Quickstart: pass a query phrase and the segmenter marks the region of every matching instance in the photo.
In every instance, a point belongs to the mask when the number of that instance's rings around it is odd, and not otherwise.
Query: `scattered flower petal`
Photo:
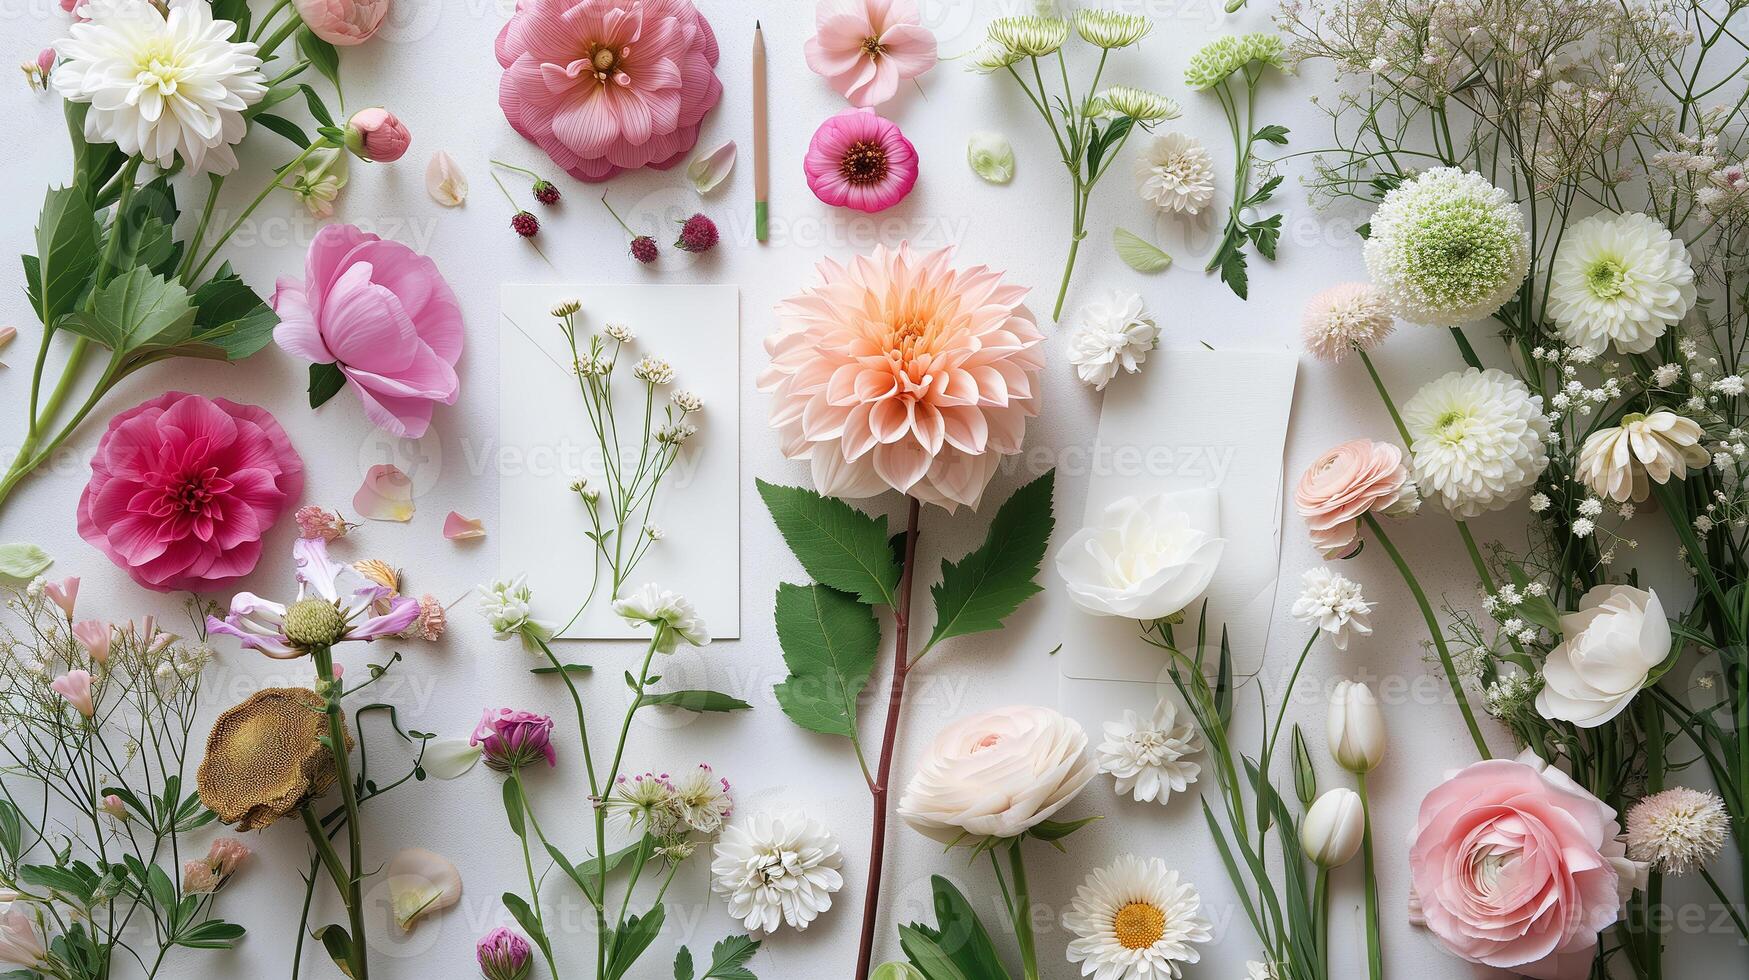
[[[460,900],[463,883],[454,864],[445,857],[421,848],[410,848],[399,852],[391,859],[386,868],[386,878],[395,920],[403,931],[409,931],[422,917],[454,905]]]
[[[469,190],[467,178],[453,158],[446,152],[440,150],[431,157],[426,172],[426,185],[430,197],[440,205],[453,208],[465,203]]]
[[[722,143],[708,152],[696,156],[688,166],[686,174],[697,192],[702,195],[710,193],[732,172],[737,158],[737,144],[731,140]]]
[[[1013,149],[1007,138],[998,133],[983,131],[971,133],[967,148],[968,163],[977,175],[987,182],[995,184],[1007,184],[1013,179],[1015,172],[1015,159]]]
[[[410,478],[394,464],[378,464],[369,470],[359,490],[353,499],[353,509],[367,519],[382,521],[405,522],[411,519],[416,509],[412,499],[412,484]]]
[[[444,528],[444,536],[450,540],[469,540],[483,538],[486,533],[481,519],[467,518],[452,510],[446,517]]]
[[[1123,228],[1114,228],[1113,241],[1115,250],[1120,258],[1129,266],[1139,272],[1150,273],[1163,270],[1171,265],[1172,257],[1158,247]]]

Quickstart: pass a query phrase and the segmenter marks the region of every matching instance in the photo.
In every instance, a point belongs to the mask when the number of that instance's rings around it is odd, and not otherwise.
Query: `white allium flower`
[[[1212,202],[1214,190],[1214,175],[1211,155],[1198,139],[1180,132],[1155,134],[1144,147],[1137,164],[1138,194],[1164,212],[1195,215]]]
[[[823,823],[800,814],[776,815],[759,814],[727,828],[715,846],[711,867],[713,891],[725,898],[729,913],[749,929],[769,933],[784,924],[801,931],[832,905],[832,895],[843,886],[839,844]]]
[[[709,765],[701,763],[691,771],[672,781],[674,797],[681,817],[690,828],[699,833],[709,835],[717,833],[733,811],[729,782],[724,778],[717,776]]]
[[[1595,522],[1589,518],[1580,517],[1571,522],[1570,529],[1574,536],[1582,539],[1588,537],[1595,529]]]
[[[1339,650],[1346,650],[1351,634],[1369,635],[1372,631],[1367,618],[1374,604],[1366,602],[1359,585],[1321,564],[1307,570],[1302,577],[1304,588],[1292,607],[1293,616],[1331,635],[1332,644]]]
[[[1541,513],[1545,511],[1550,507],[1552,503],[1548,495],[1538,492],[1531,495],[1528,504],[1530,511],[1534,513]]]
[[[165,14],[152,4],[128,0],[90,0],[81,8],[87,21],[71,25],[68,37],[55,44],[60,59],[50,80],[67,101],[91,104],[84,123],[84,138],[93,143],[114,143],[123,153],[140,155],[160,168],[170,169],[179,155],[190,171],[228,174],[238,166],[233,147],[246,135],[244,112],[267,93],[256,44],[231,42],[234,23],[213,19],[211,6],[202,0],[171,0]]]
[[[1367,351],[1381,343],[1394,331],[1395,322],[1386,297],[1375,287],[1366,283],[1350,282],[1335,285],[1317,294],[1308,301],[1303,313],[1302,336],[1306,349],[1321,360],[1336,364],[1352,350]]]
[[[1582,501],[1577,508],[1578,513],[1584,516],[1591,517],[1599,516],[1603,511],[1603,506],[1600,500],[1593,497]]]
[[[1104,738],[1097,750],[1099,772],[1113,774],[1118,795],[1129,794],[1138,802],[1168,803],[1172,793],[1183,793],[1200,775],[1200,765],[1186,759],[1201,750],[1200,739],[1191,723],[1178,721],[1176,706],[1162,698],[1150,718],[1143,718],[1134,710],[1125,710],[1121,719],[1104,723]]]
[[[1548,303],[1549,313],[1566,343],[1600,351],[1612,343],[1621,353],[1644,353],[1670,328],[1693,307],[1697,295],[1691,261],[1683,242],[1673,237],[1663,223],[1645,214],[1598,214],[1567,226],[1552,271]]]
[[[662,589],[654,583],[647,583],[636,591],[612,604],[615,611],[630,624],[647,623],[657,628],[657,651],[672,654],[682,639],[694,646],[708,645],[711,641],[708,629],[690,602],[680,595]]]
[[[1530,267],[1530,242],[1522,211],[1507,194],[1480,175],[1456,168],[1434,168],[1388,192],[1372,218],[1363,253],[1371,280],[1385,293],[1398,315],[1411,322],[1439,326],[1456,325],[1491,315],[1519,289]]]
[[[1094,871],[1079,887],[1070,908],[1063,913],[1062,925],[1076,936],[1067,947],[1068,962],[1082,964],[1082,973],[1103,980],[1175,980],[1182,976],[1182,964],[1199,962],[1200,952],[1195,945],[1212,940],[1212,925],[1201,913],[1201,899],[1195,888],[1157,858],[1145,859],[1126,854],[1107,867]]]
[[[1635,860],[1648,862],[1661,872],[1680,876],[1703,866],[1716,857],[1730,835],[1730,818],[1720,797],[1713,793],[1676,786],[1643,799],[1628,810],[1626,840],[1629,856]]]
[[[1107,299],[1090,303],[1081,310],[1078,324],[1071,338],[1069,359],[1081,381],[1101,391],[1122,370],[1136,374],[1149,352],[1157,347],[1160,329],[1146,309],[1141,297],[1135,293],[1115,292]]]
[[[1542,402],[1520,380],[1496,369],[1470,370],[1452,372],[1424,386],[1402,407],[1402,418],[1411,435],[1414,479],[1424,495],[1436,495],[1452,515],[1464,520],[1508,505],[1532,486],[1549,463],[1546,448],[1551,428],[1542,413]]]
[[[1597,494],[1617,502],[1644,501],[1649,495],[1649,480],[1662,485],[1673,479],[1685,479],[1689,469],[1707,466],[1710,456],[1700,443],[1705,434],[1700,426],[1691,420],[1667,411],[1658,411],[1648,415],[1630,414],[1623,417],[1619,426],[1601,429],[1588,436],[1582,447],[1575,477]]]

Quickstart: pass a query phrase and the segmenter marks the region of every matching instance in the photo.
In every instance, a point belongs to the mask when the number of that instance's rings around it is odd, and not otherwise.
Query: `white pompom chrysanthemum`
[[[1196,215],[1212,201],[1214,190],[1214,175],[1211,155],[1199,140],[1178,131],[1155,135],[1145,146],[1137,164],[1136,172],[1140,196],[1164,212]]]
[[[1721,799],[1715,794],[1677,786],[1644,798],[1630,809],[1627,816],[1626,842],[1630,858],[1652,864],[1657,871],[1681,876],[1708,863],[1719,853],[1730,833],[1730,819]]]
[[[1306,350],[1321,360],[1336,364],[1352,350],[1367,351],[1381,343],[1393,332],[1395,323],[1388,300],[1380,290],[1367,283],[1349,282],[1335,285],[1317,294],[1308,301],[1303,314],[1302,335]]]
[[[837,841],[821,822],[805,816],[757,814],[744,822],[729,826],[715,847],[711,866],[713,890],[725,898],[730,914],[748,929],[771,933],[784,924],[801,931],[832,905],[832,895],[842,887],[841,856]]]
[[[1315,566],[1304,573],[1302,579],[1304,588],[1292,607],[1291,615],[1329,634],[1333,645],[1339,650],[1346,650],[1351,634],[1368,635],[1372,632],[1368,618],[1374,605],[1366,601],[1359,585],[1346,577],[1323,566]]]
[[[1175,980],[1182,976],[1182,964],[1199,962],[1200,952],[1195,946],[1212,940],[1212,925],[1201,914],[1201,899],[1195,888],[1157,858],[1145,860],[1126,854],[1109,866],[1092,872],[1078,889],[1070,908],[1062,914],[1062,925],[1076,936],[1067,947],[1068,962],[1082,964],[1082,974],[1106,980]]]
[[[1698,297],[1688,250],[1661,222],[1643,213],[1594,215],[1567,227],[1552,272],[1547,308],[1563,339],[1570,345],[1601,352],[1612,342],[1621,353],[1648,352],[1667,329],[1688,313]]]
[[[1426,385],[1402,406],[1402,418],[1412,437],[1413,478],[1424,496],[1437,497],[1450,514],[1463,520],[1502,508],[1523,495],[1532,486],[1549,463],[1546,449],[1551,429],[1543,413],[1542,400],[1516,378],[1494,368],[1482,372],[1473,368],[1445,375]]]
[[[1120,719],[1105,723],[1103,740],[1097,753],[1100,772],[1114,775],[1117,794],[1129,794],[1138,802],[1157,802],[1164,806],[1174,792],[1183,793],[1200,775],[1200,765],[1187,759],[1201,750],[1200,740],[1193,726],[1178,720],[1176,707],[1170,701],[1160,700],[1151,718],[1144,718],[1132,710],[1126,710]]]
[[[1142,298],[1135,293],[1115,292],[1108,299],[1088,304],[1080,313],[1079,324],[1071,337],[1069,359],[1081,381],[1101,390],[1122,370],[1133,373],[1139,370],[1148,353],[1157,347],[1160,329],[1146,309]]]
[[[1476,173],[1449,167],[1430,170],[1389,191],[1373,216],[1363,252],[1369,275],[1403,319],[1426,325],[1451,326],[1490,316],[1523,284],[1530,264],[1530,240],[1522,211],[1507,194]]]

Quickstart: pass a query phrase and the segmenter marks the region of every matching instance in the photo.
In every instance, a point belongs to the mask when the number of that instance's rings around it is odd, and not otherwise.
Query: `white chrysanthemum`
[[[711,641],[708,629],[690,602],[681,595],[662,589],[654,583],[647,583],[636,591],[613,603],[614,611],[631,624],[647,623],[657,628],[657,649],[663,653],[673,653],[682,639],[694,646],[708,645]]]
[[[1648,415],[1630,414],[1623,417],[1619,426],[1601,429],[1588,436],[1582,446],[1575,477],[1596,493],[1619,503],[1644,501],[1649,495],[1649,480],[1662,485],[1673,479],[1685,479],[1689,469],[1705,467],[1711,457],[1701,443],[1705,433],[1696,422],[1668,411],[1657,411]]]
[[[60,60],[51,77],[56,90],[69,101],[91,104],[84,123],[84,138],[94,143],[114,143],[124,154],[138,154],[162,169],[171,167],[179,155],[191,172],[231,173],[238,164],[232,147],[242,139],[248,126],[243,113],[267,93],[256,44],[231,42],[234,23],[213,19],[210,5],[202,0],[172,0],[165,14],[152,4],[128,0],[91,0],[82,7],[87,21],[71,25],[68,37],[55,44]]]
[[[1302,336],[1306,349],[1320,360],[1337,364],[1352,350],[1367,351],[1381,343],[1394,331],[1395,322],[1388,300],[1380,290],[1368,283],[1348,282],[1335,285],[1313,296],[1307,303],[1303,313]]]
[[[1730,818],[1719,795],[1684,787],[1675,787],[1644,798],[1632,807],[1627,814],[1626,842],[1630,858],[1652,864],[1656,870],[1673,875],[1685,874],[1711,861],[1723,847],[1730,833]]]
[[[1473,368],[1445,375],[1421,388],[1403,407],[1402,416],[1412,438],[1413,478],[1424,496],[1437,496],[1450,514],[1463,520],[1503,508],[1526,493],[1549,463],[1546,448],[1551,432],[1540,401],[1520,380],[1494,368],[1482,372]]]
[[[1143,149],[1136,170],[1140,196],[1162,211],[1195,215],[1211,203],[1214,191],[1214,177],[1211,155],[1198,139],[1180,132],[1154,135]]]
[[[1120,369],[1136,374],[1149,352],[1157,347],[1160,329],[1147,310],[1140,295],[1120,291],[1112,293],[1107,299],[1090,303],[1080,311],[1079,323],[1070,340],[1069,359],[1081,381],[1103,391]]]
[[[1175,705],[1162,698],[1150,718],[1144,719],[1134,710],[1126,710],[1120,720],[1107,722],[1103,725],[1104,738],[1097,751],[1099,772],[1113,774],[1118,795],[1131,794],[1135,801],[1167,804],[1172,793],[1183,793],[1200,775],[1200,764],[1186,760],[1201,749],[1200,739],[1192,724],[1179,722]]]
[[[832,904],[832,895],[842,887],[841,858],[838,842],[821,822],[798,814],[775,816],[760,814],[727,828],[715,847],[712,864],[713,890],[725,898],[730,913],[748,929],[771,933],[782,923],[801,931]]]
[[[1291,608],[1293,616],[1331,635],[1332,644],[1339,650],[1346,650],[1351,634],[1369,635],[1372,631],[1367,618],[1374,604],[1366,602],[1359,585],[1325,566],[1316,566],[1306,571],[1302,578],[1304,589]]]
[[[512,580],[500,580],[479,588],[480,595],[479,610],[499,640],[519,638],[531,652],[539,652],[538,640],[543,641],[554,635],[551,628],[535,620],[532,615],[532,592],[523,576]]]
[[[1177,980],[1181,975],[1181,964],[1199,962],[1200,952],[1195,945],[1212,940],[1211,924],[1201,914],[1201,898],[1195,889],[1157,858],[1145,860],[1126,854],[1108,866],[1092,873],[1079,887],[1070,908],[1062,915],[1062,925],[1077,936],[1067,945],[1068,962],[1081,964],[1081,976],[1102,980]]]
[[[1363,253],[1371,280],[1383,291],[1399,316],[1412,322],[1437,326],[1457,325],[1491,315],[1519,289],[1530,267],[1530,240],[1522,212],[1509,195],[1478,174],[1456,168],[1438,168],[1423,173],[1388,192],[1372,218]]]
[[[1688,250],[1661,222],[1643,213],[1594,215],[1567,227],[1553,269],[1547,310],[1568,345],[1602,351],[1612,342],[1621,353],[1642,353],[1650,350],[1665,331],[1689,312],[1698,297]]]

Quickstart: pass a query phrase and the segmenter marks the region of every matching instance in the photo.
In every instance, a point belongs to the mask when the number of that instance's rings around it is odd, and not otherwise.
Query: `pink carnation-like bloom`
[[[304,465],[278,422],[264,409],[172,390],[113,417],[92,461],[92,475],[76,507],[78,532],[141,586],[158,591],[213,591],[251,573],[259,561],[263,536],[294,502],[304,487]]]
[[[696,142],[701,121],[721,98],[722,87],[713,70],[720,56],[712,28],[689,0],[519,0],[516,12],[500,33],[496,45],[496,57],[505,71],[500,84],[499,105],[515,130],[542,148],[560,166],[582,181],[602,181],[623,170],[647,167],[665,169],[681,161]]]
[[[771,363],[759,378],[759,388],[774,395],[770,421],[780,434],[785,457],[810,460],[816,489],[832,496],[867,497],[891,488],[951,510],[961,504],[976,507],[1002,456],[1020,452],[1027,419],[1037,414],[1038,376],[1044,363],[1043,336],[1022,304],[1028,289],[1003,282],[1002,274],[982,266],[957,270],[950,247],[919,256],[903,243],[897,250],[883,246],[845,267],[828,258],[817,266],[820,283],[777,305],[781,328],[765,340]]]
[[[485,710],[480,721],[470,739],[470,745],[480,748],[483,759],[489,767],[499,771],[514,771],[543,758],[550,767],[556,765],[556,752],[550,741],[554,723],[551,717],[523,710],[498,708]]]
[[[919,169],[915,147],[905,138],[897,125],[868,109],[847,109],[827,119],[815,133],[803,162],[809,187],[823,203],[870,213],[881,211],[903,200],[916,185]]]
[[[389,12],[391,0],[293,0],[293,5],[302,20],[316,36],[337,46],[355,46],[370,40],[380,29]]]
[[[823,77],[855,107],[872,107],[893,98],[901,82],[928,72],[937,62],[937,42],[929,30],[922,26],[916,0],[820,0],[816,9],[816,35],[808,40],[803,51],[809,68]]]
[[[317,234],[307,257],[305,281],[281,277],[272,304],[282,319],[274,339],[283,350],[316,363],[335,363],[358,391],[371,422],[397,437],[418,438],[426,433],[436,404],[455,404],[460,384],[454,368],[463,350],[464,331],[459,302],[432,260],[397,242],[386,241],[350,225],[327,225]]]
[[[1335,447],[1316,460],[1304,473],[1295,492],[1296,508],[1307,524],[1312,544],[1330,558],[1348,554],[1358,539],[1360,519],[1367,513],[1386,510],[1406,499],[1413,491],[1401,449],[1395,445],[1359,438]]]
[[[1644,885],[1645,866],[1627,859],[1615,811],[1568,777],[1528,751],[1517,760],[1481,761],[1453,774],[1424,798],[1410,840],[1411,920],[1430,929],[1450,953],[1469,961],[1544,980],[1581,980],[1589,975],[1600,932],[1615,924],[1631,891]]]

